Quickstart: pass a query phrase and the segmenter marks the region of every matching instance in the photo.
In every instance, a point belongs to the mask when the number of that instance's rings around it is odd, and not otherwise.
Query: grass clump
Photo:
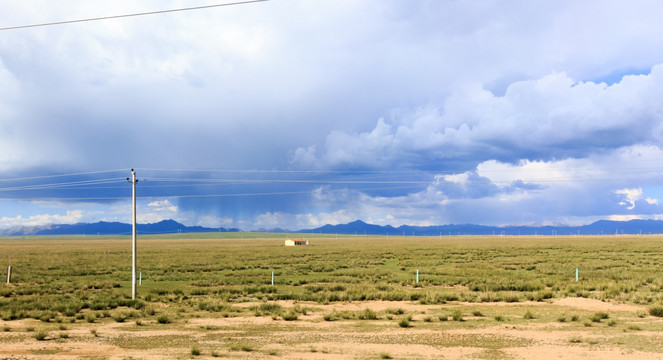
[[[157,322],[160,324],[168,324],[172,322],[172,321],[167,315],[163,314],[157,318]]]
[[[201,351],[200,350],[197,346],[193,346],[190,352],[192,356],[197,356],[201,355]]]
[[[292,309],[290,309],[282,313],[282,318],[286,321],[294,321],[298,319],[298,315],[296,311]]]
[[[504,317],[501,315],[496,315],[494,318],[496,321],[501,322],[505,321]]]
[[[33,334],[33,338],[39,341],[41,341],[45,340],[48,336],[49,335],[48,331],[44,330],[45,329],[40,329]]]
[[[389,353],[383,352],[384,353],[380,353],[380,358],[383,359],[392,359],[392,357]]]
[[[464,321],[462,312],[459,310],[455,310],[452,314],[452,319],[455,321],[461,322]]]
[[[404,328],[408,328],[411,326],[410,323],[410,319],[407,317],[400,319],[398,323],[399,327]]]
[[[367,308],[364,311],[359,314],[358,318],[361,320],[374,320],[378,319],[377,314],[373,311],[372,310]]]
[[[594,314],[593,314],[590,319],[593,322],[598,323],[602,321],[600,320],[608,319],[609,317],[608,313],[604,312],[598,312]]]
[[[661,305],[657,305],[653,306],[648,309],[650,315],[658,317],[663,317],[663,306]]]
[[[528,309],[524,315],[524,319],[531,320],[531,319],[535,319],[535,318],[534,314],[530,311]]]
[[[578,336],[574,336],[569,339],[570,344],[571,343],[575,343],[574,344],[580,343],[582,342],[582,338]]]

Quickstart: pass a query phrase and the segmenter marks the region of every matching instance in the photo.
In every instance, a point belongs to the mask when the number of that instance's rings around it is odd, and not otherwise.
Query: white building
[[[285,240],[285,246],[304,246],[309,245],[309,244],[308,240],[300,239],[289,239]]]

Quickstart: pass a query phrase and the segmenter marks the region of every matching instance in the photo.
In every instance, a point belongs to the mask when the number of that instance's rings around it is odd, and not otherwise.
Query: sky
[[[0,30],[0,229],[22,226],[103,221],[131,222],[131,168],[136,170],[139,223],[173,219],[188,225],[213,227],[305,229],[360,220],[379,225],[432,225],[455,224],[512,225],[587,224],[598,220],[663,219],[663,29],[661,1],[625,1],[273,0],[203,9],[46,26]],[[219,4],[223,1],[29,0],[0,3],[0,28]]]

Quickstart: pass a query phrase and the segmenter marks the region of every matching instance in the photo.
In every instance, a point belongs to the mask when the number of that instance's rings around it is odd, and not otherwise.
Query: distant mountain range
[[[98,222],[96,223],[89,223],[67,224],[35,226],[20,226],[7,229],[0,229],[0,236],[6,236],[45,235],[97,235],[128,235],[132,234],[132,225],[118,222]],[[145,224],[137,224],[137,232],[141,234],[189,233],[210,232],[237,232],[241,230],[233,228],[211,228],[196,226],[186,226],[173,220],[165,220],[157,223]]]
[[[563,225],[551,226],[487,226],[470,224],[454,225],[420,226],[403,225],[398,227],[373,225],[359,220],[347,224],[327,225],[312,229],[298,230],[299,233],[351,234],[386,235],[404,236],[421,235],[431,236],[446,235],[578,235],[625,234],[658,234],[663,233],[663,221],[653,220],[612,221],[604,220],[598,221],[588,225],[578,226],[567,226]]]
[[[469,224],[458,225],[416,226],[403,225],[398,227],[374,225],[358,220],[347,224],[327,225],[312,229],[293,231],[278,228],[270,229],[260,229],[259,232],[341,234],[411,236],[470,235],[579,235],[624,234],[663,234],[663,221],[655,220],[610,221],[606,220],[598,221],[588,225],[578,226],[488,226]],[[0,229],[0,236],[53,235],[129,235],[133,232],[131,225],[117,222],[99,222],[95,223],[64,224],[37,226],[23,226],[6,229]],[[193,233],[200,232],[237,232],[242,230],[234,228],[212,228],[197,226],[186,226],[173,220],[165,220],[157,223],[136,225],[139,234]]]

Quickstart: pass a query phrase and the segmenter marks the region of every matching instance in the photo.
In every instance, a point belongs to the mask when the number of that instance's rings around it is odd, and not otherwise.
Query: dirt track
[[[661,359],[663,346],[659,331],[663,326],[663,319],[642,315],[646,307],[609,303],[581,298],[566,298],[547,303],[506,303],[423,305],[412,302],[374,302],[340,303],[326,305],[299,303],[310,310],[295,321],[288,321],[270,316],[255,316],[248,310],[235,317],[184,316],[167,325],[158,324],[153,320],[144,320],[140,326],[133,322],[117,323],[110,319],[92,324],[82,322],[66,325],[66,330],[59,330],[57,324],[44,324],[34,320],[0,322],[0,326],[8,326],[10,331],[0,332],[0,359],[176,359],[207,358],[248,359],[276,358],[289,359],[527,359]],[[377,320],[349,320],[325,321],[322,316],[331,312],[359,312],[369,308],[380,315]],[[586,324],[588,315],[596,311],[608,312],[614,324],[609,326],[604,322]],[[465,321],[440,321],[439,317],[457,309],[462,310]],[[556,321],[553,314],[577,314],[586,321]],[[28,327],[50,330],[46,340],[37,341]],[[411,316],[411,327],[398,327],[398,317]],[[526,309],[537,317],[526,322],[522,316]],[[404,315],[389,315],[390,309],[402,309]],[[290,302],[279,302],[283,308],[295,306]],[[192,356],[193,348],[200,350],[201,356]],[[479,309],[483,314],[475,316],[471,309]],[[246,303],[235,306],[245,308],[256,304]],[[499,314],[504,320],[494,320]]]

